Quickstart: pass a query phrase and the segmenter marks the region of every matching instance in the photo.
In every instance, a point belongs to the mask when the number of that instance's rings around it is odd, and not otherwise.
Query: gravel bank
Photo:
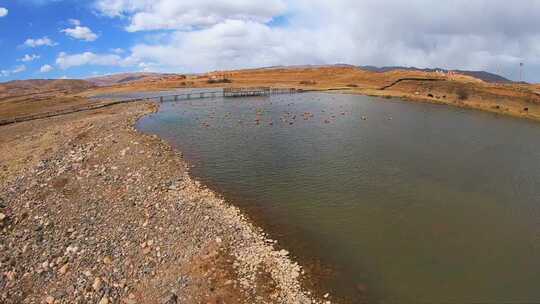
[[[287,251],[277,249],[275,242],[266,238],[263,232],[242,215],[241,211],[225,202],[214,193],[190,178],[181,155],[157,137],[139,134],[132,126],[138,118],[155,110],[154,104],[131,104],[0,127],[0,303],[169,303],[319,303],[301,286],[302,268],[290,259]]]

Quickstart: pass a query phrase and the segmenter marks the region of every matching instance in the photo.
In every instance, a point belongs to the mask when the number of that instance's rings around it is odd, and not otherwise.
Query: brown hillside
[[[69,93],[74,93],[89,89],[94,87],[94,85],[84,80],[61,79],[49,80],[44,80],[40,79],[38,80],[19,80],[2,83],[0,83],[0,98],[11,97],[39,93],[43,93],[49,91],[55,91]]]
[[[109,76],[100,80],[101,85],[108,81],[115,84],[99,87],[89,82],[80,80],[39,80],[12,82],[0,85],[0,104],[3,110],[0,114],[0,120],[21,116],[83,106],[97,102],[86,98],[102,93],[163,90],[181,88],[234,87],[252,87],[261,86],[293,88],[322,91],[330,90],[345,93],[400,98],[410,100],[446,104],[535,119],[540,119],[540,85],[519,84],[515,83],[503,84],[488,83],[471,76],[461,75],[450,75],[433,72],[410,70],[394,70],[386,72],[374,72],[350,66],[328,66],[320,67],[273,68],[227,71],[187,76],[172,74],[124,74]]]
[[[161,81],[167,79],[183,79],[186,77],[181,75],[171,74],[149,73],[140,72],[138,73],[125,73],[115,74],[97,77],[88,78],[87,81],[97,86],[106,86],[119,85],[140,82],[152,82]]]

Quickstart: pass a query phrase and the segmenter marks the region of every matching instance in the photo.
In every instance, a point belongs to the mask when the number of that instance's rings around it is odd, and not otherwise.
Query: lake
[[[341,94],[306,93],[264,97],[187,100],[162,103],[159,112],[139,120],[138,128],[146,133],[159,135],[181,151],[192,166],[191,172],[194,176],[254,217],[300,261],[317,261],[332,272],[321,271],[315,275],[326,275],[322,287],[352,302],[407,303],[472,303],[540,302],[540,124],[494,114],[437,105]]]

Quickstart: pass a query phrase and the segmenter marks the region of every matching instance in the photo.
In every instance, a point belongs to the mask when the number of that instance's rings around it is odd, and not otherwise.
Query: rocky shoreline
[[[264,232],[249,221],[238,208],[232,206],[190,177],[183,157],[158,137],[140,134],[132,125],[141,117],[156,110],[156,104],[115,105],[110,108],[3,126],[0,138],[0,301],[4,303],[218,303],[329,303],[328,297],[319,301],[301,285],[303,269],[290,258],[286,250],[278,249],[275,241],[266,238]]]

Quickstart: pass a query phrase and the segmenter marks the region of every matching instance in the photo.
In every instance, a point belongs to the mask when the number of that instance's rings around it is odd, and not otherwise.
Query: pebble
[[[74,246],[71,246],[71,245],[66,248],[66,253],[76,253],[78,251],[78,247]]]
[[[95,277],[94,283],[93,281],[92,287],[96,292],[100,292],[98,291],[100,290],[102,286],[102,282],[100,278],[98,276],[96,279]]]
[[[178,298],[176,294],[172,293],[171,293],[164,297],[161,303],[162,304],[177,304],[177,300]]]
[[[9,281],[11,281],[15,280],[15,274],[16,276],[15,272],[11,271],[9,272],[7,272],[6,276]]]
[[[47,296],[45,299],[45,302],[48,304],[53,304],[55,302],[55,298],[51,296]]]
[[[108,298],[105,296],[103,297],[102,297],[98,304],[108,304],[109,302]]]
[[[67,273],[68,268],[68,264],[63,265],[61,268],[60,268],[58,272],[61,274],[63,274]]]

